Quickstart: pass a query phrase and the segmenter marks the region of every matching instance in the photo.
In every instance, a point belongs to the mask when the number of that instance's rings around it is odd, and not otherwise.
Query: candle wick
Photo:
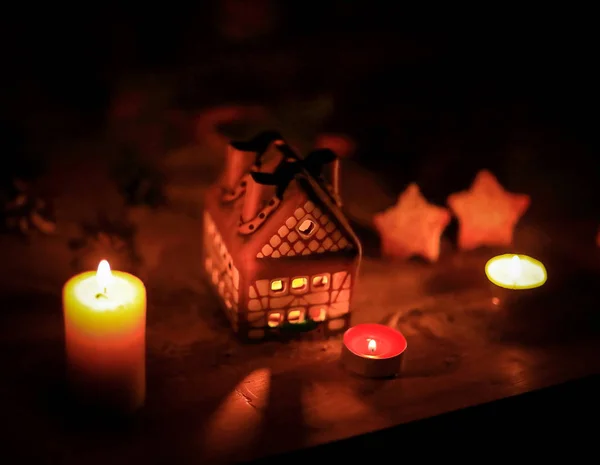
[[[97,293],[95,297],[97,298],[95,299],[102,299],[100,298],[107,299],[108,299],[107,293],[107,289],[105,287],[102,292]]]

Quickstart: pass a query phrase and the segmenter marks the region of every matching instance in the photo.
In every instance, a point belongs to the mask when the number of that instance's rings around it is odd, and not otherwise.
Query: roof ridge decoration
[[[247,174],[244,174],[241,178],[237,185],[233,191],[227,191],[223,189],[224,191],[222,195],[222,203],[231,203],[239,198],[245,193],[248,181],[251,175]]]
[[[290,183],[296,175],[301,174],[311,178],[321,186],[322,181],[321,178],[322,171],[325,165],[332,162],[337,159],[336,153],[329,149],[319,149],[311,152],[303,159],[286,144],[282,144],[275,147],[285,156],[282,161],[276,168],[273,173],[268,173],[253,171],[250,174],[254,181],[260,184],[267,185],[276,186],[276,197],[282,199],[285,191]],[[329,191],[322,188],[325,192]]]
[[[321,197],[330,197],[334,200],[330,191],[322,185],[322,173],[324,166],[336,160],[338,156],[331,150],[326,148],[312,151],[304,158],[299,155],[282,137],[278,131],[266,131],[256,136],[251,141],[238,141],[230,143],[235,149],[246,151],[252,151],[256,153],[254,168],[249,174],[253,181],[261,185],[275,186],[275,195],[259,213],[255,218],[246,222],[240,221],[238,232],[243,235],[249,235],[256,231],[278,207],[288,186],[296,176],[301,175],[312,180],[311,185],[314,191],[314,184],[318,185]],[[275,144],[276,149],[284,156],[272,173],[260,171],[263,156],[272,144]],[[242,195],[248,180],[247,174],[242,179],[236,193],[236,198]]]
[[[265,207],[261,210],[257,216],[248,222],[243,222],[240,218],[240,223],[238,229],[239,234],[244,235],[249,235],[255,232],[277,208],[282,200],[275,196],[269,201]]]

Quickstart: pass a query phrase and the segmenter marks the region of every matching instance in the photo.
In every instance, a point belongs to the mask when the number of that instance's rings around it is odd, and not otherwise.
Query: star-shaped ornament
[[[374,224],[381,238],[382,251],[385,256],[405,259],[415,256],[420,256],[432,262],[438,261],[440,251],[440,239],[442,233],[450,221],[451,217],[450,212],[445,208],[430,204],[422,195],[417,185],[413,183],[408,186],[404,192],[399,195],[397,203],[388,209],[374,216]]]
[[[458,247],[464,250],[470,250],[483,246],[507,246],[512,243],[515,226],[530,205],[530,197],[525,194],[517,194],[506,191],[491,172],[483,170],[478,173],[469,189],[450,195],[447,200],[448,205],[459,220]]]

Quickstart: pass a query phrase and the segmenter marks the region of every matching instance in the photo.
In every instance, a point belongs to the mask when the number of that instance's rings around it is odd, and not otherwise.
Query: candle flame
[[[516,255],[514,255],[511,260],[509,271],[511,276],[513,280],[517,281],[520,277],[522,272],[522,267],[520,258]]]
[[[372,353],[374,353],[375,352],[377,348],[377,344],[375,340],[374,339],[370,339],[368,343],[368,350]]]
[[[107,288],[112,280],[113,277],[111,271],[110,266],[107,260],[103,260],[99,263],[97,271],[96,277],[99,287],[102,292],[106,293]]]

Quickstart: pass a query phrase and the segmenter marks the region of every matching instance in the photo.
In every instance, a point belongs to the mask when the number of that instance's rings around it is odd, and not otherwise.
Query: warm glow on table
[[[539,261],[525,255],[506,254],[492,258],[488,261],[485,267],[485,273],[489,280],[494,284],[505,289],[520,290],[537,288],[543,285],[547,279],[547,273],[543,264]]]
[[[111,271],[108,262],[103,260],[96,271],[86,272],[75,276],[66,283],[63,290],[63,300],[67,361],[70,375],[78,394],[101,403],[105,401],[120,408],[135,409],[143,404],[145,396],[145,337],[146,315],[146,292],[143,282],[131,274],[118,271]]]

